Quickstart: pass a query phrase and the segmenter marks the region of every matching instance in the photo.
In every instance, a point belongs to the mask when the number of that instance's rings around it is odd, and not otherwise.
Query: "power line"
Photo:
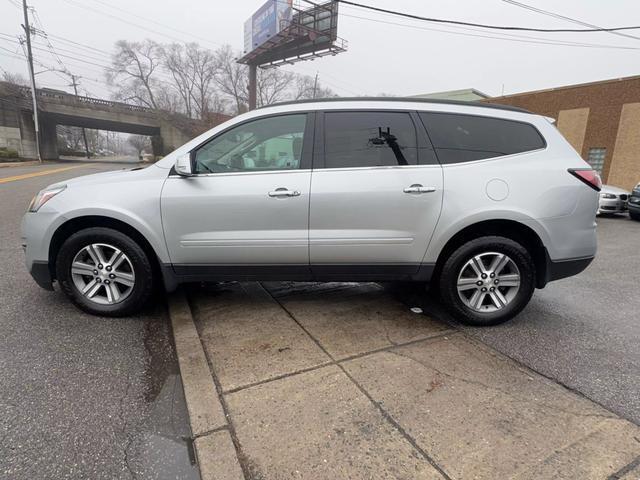
[[[564,20],[576,24],[597,29],[603,29],[600,26],[581,21],[577,19],[566,16],[545,10],[512,0],[502,0],[506,3],[538,13],[545,15],[550,16],[557,19]],[[608,31],[607,33],[629,38],[640,40],[640,37],[635,36],[623,33],[616,31]]]
[[[611,45],[604,45],[587,43],[571,42],[548,39],[533,40],[537,37],[531,37],[511,35],[510,36],[518,38],[511,38],[497,37],[494,35],[468,33],[442,29],[424,27],[403,23],[393,22],[367,17],[345,14],[340,14],[347,17],[370,21],[383,24],[392,25],[421,30],[439,32],[479,38],[484,38],[523,43],[546,45],[565,46],[589,48],[622,49],[620,50],[640,50],[638,47],[634,47]],[[508,34],[498,34],[500,35],[510,35]]]
[[[24,58],[18,55],[17,54],[17,53],[11,50],[4,47],[0,46],[0,50],[2,50],[9,53],[1,53],[1,54],[6,56],[11,57],[22,60],[24,60]]]
[[[98,66],[106,69],[113,70],[112,68],[104,65],[88,61],[84,59],[69,55],[63,54],[59,54],[60,57],[72,59],[80,61],[87,63],[91,65]],[[43,48],[33,45],[33,49],[45,52],[51,53],[47,48]],[[5,41],[13,43],[20,43],[18,42],[3,38],[0,38],[1,41]]]
[[[84,44],[56,35],[48,33],[48,35],[53,38],[60,41],[70,44],[82,49],[89,51],[93,51],[111,56],[110,52],[103,50]]]
[[[482,28],[502,30],[542,32],[559,33],[575,33],[598,32],[612,32],[625,30],[640,29],[640,26],[630,26],[607,28],[571,29],[550,29],[510,26],[493,25],[434,18],[426,17],[421,16],[398,11],[390,10],[354,2],[347,0],[336,0],[338,3],[350,5],[364,9],[380,12],[417,20],[438,23],[478,27]]]
[[[548,37],[544,37],[525,35],[519,35],[514,33],[498,32],[490,32],[494,35],[499,35],[500,37],[488,36],[484,29],[471,27],[467,27],[455,25],[451,25],[451,28],[473,32],[481,32],[483,37],[493,39],[503,39],[502,37],[512,37],[527,40],[538,40],[542,41],[534,43],[547,44],[565,46],[583,46],[607,48],[620,48],[625,49],[634,47],[628,47],[615,45],[589,44],[582,42],[577,42],[566,40],[562,40],[552,39]],[[363,17],[341,13],[342,16],[383,22],[374,18]],[[410,28],[420,28],[414,25],[402,23],[386,22],[388,24],[402,26],[406,26]],[[451,33],[457,33],[450,30],[444,30],[422,27],[421,29],[440,32]],[[343,7],[350,10],[359,11],[358,8],[347,5]],[[384,13],[379,13],[387,17],[394,17],[396,16]],[[505,40],[509,40],[509,38],[503,38]]]
[[[118,21],[140,28],[149,32],[169,38],[180,43],[184,43],[183,39],[168,35],[168,34],[149,28],[139,24],[109,13],[102,10],[97,10],[93,8],[83,4],[77,3],[73,0],[63,0],[67,3],[73,6],[82,8],[97,14],[101,16],[107,16]]]
[[[36,23],[40,28],[40,32],[37,32],[43,37],[46,42],[47,46],[57,62],[64,72],[69,70],[56,52],[44,29],[44,27],[37,12],[34,7],[30,7],[33,14],[34,19]]]
[[[72,54],[81,57],[96,61],[110,61],[110,58],[107,58],[104,56],[99,57],[86,54],[86,53],[81,52],[58,47],[57,50],[61,52],[64,52]],[[47,46],[40,43],[35,44],[41,46]]]
[[[212,41],[203,37],[198,36],[186,31],[180,30],[159,22],[144,16],[138,15],[131,12],[107,3],[101,0],[91,0],[106,7],[107,7],[135,17],[173,31],[181,34],[188,35],[192,37],[211,44],[217,46],[221,46],[221,44]]]
[[[87,64],[105,69],[105,70],[110,71],[116,73],[124,73],[120,70],[103,64],[90,61],[70,55],[60,53],[59,56],[60,56],[66,59],[76,60],[83,63],[83,65]],[[166,76],[162,75],[158,73],[155,79],[157,83],[167,86],[174,87],[173,80]],[[32,48],[39,51],[48,52],[48,50],[34,45]],[[0,38],[0,41],[6,41],[12,43],[17,43],[17,40],[11,40],[3,38]],[[45,65],[39,65],[45,67]],[[103,71],[98,73],[104,73]]]

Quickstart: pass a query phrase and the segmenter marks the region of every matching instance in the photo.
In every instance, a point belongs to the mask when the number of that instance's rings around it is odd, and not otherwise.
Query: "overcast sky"
[[[437,25],[390,16],[340,5],[339,35],[348,41],[348,51],[335,57],[328,57],[285,68],[312,76],[319,72],[320,81],[342,96],[385,93],[407,95],[465,88],[475,88],[493,96],[532,90],[640,74],[640,30],[629,31],[636,39],[605,33],[531,33],[513,32],[505,36],[492,31]],[[54,38],[50,39],[65,64],[74,74],[83,76],[82,87],[95,96],[107,96],[103,68],[61,55],[81,58],[79,54],[91,56],[90,62],[107,65],[114,42],[120,39],[139,40],[150,38],[161,42],[194,41],[211,48],[227,43],[240,51],[243,43],[243,22],[263,3],[259,0],[31,0],[47,33],[99,50],[88,50]],[[361,0],[361,3],[428,16],[474,22],[552,28],[582,28],[573,24],[519,8],[500,0]],[[521,0],[530,5],[605,27],[640,24],[640,0]],[[21,33],[22,12],[16,5],[22,0],[0,0],[0,33],[15,36]],[[19,47],[0,36],[0,65],[4,70],[26,74],[25,61],[11,57],[11,52],[20,52]],[[66,80],[51,73],[38,74],[39,86],[64,87]],[[39,39],[34,58],[47,65],[56,66],[56,61]],[[585,47],[525,43],[531,37],[540,42],[578,42],[599,46]],[[602,45],[627,48],[601,48]],[[366,17],[375,21],[354,17]]]

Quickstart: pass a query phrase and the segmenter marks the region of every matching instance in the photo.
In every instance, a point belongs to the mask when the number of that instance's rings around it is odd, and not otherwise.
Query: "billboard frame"
[[[236,61],[249,66],[249,108],[254,109],[256,105],[256,90],[257,66],[266,69],[322,57],[330,55],[334,56],[347,50],[347,41],[337,36],[338,14],[339,1],[331,0],[321,4],[310,2],[313,6],[305,10],[298,9],[291,6],[291,14],[290,18],[277,19],[277,3],[283,0],[268,0],[245,23],[245,48],[249,37],[252,48]],[[276,12],[276,19],[279,23],[274,29],[276,33],[254,47],[254,28],[256,15],[260,15],[263,9],[271,5]],[[251,26],[251,32],[247,32],[247,26]]]

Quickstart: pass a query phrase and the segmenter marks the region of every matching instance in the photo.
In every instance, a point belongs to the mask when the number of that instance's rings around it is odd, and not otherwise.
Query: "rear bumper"
[[[579,274],[586,269],[595,257],[594,256],[554,261],[550,259],[548,252],[546,255],[546,270],[544,278],[542,282],[538,281],[538,288],[543,288],[548,282],[565,278]]]
[[[47,290],[53,290],[52,279],[50,271],[48,262],[34,261],[30,267],[29,272],[37,284],[41,287]]]

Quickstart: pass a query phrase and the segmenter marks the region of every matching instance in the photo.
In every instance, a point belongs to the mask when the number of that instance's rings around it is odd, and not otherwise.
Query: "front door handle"
[[[281,188],[278,188],[273,191],[268,192],[269,197],[293,197],[300,196],[300,192],[297,190],[293,190],[293,191],[283,187],[279,187]]]
[[[425,187],[420,184],[413,184],[409,187],[404,188],[403,192],[406,193],[414,193],[418,194],[434,192],[436,191],[436,187]]]

